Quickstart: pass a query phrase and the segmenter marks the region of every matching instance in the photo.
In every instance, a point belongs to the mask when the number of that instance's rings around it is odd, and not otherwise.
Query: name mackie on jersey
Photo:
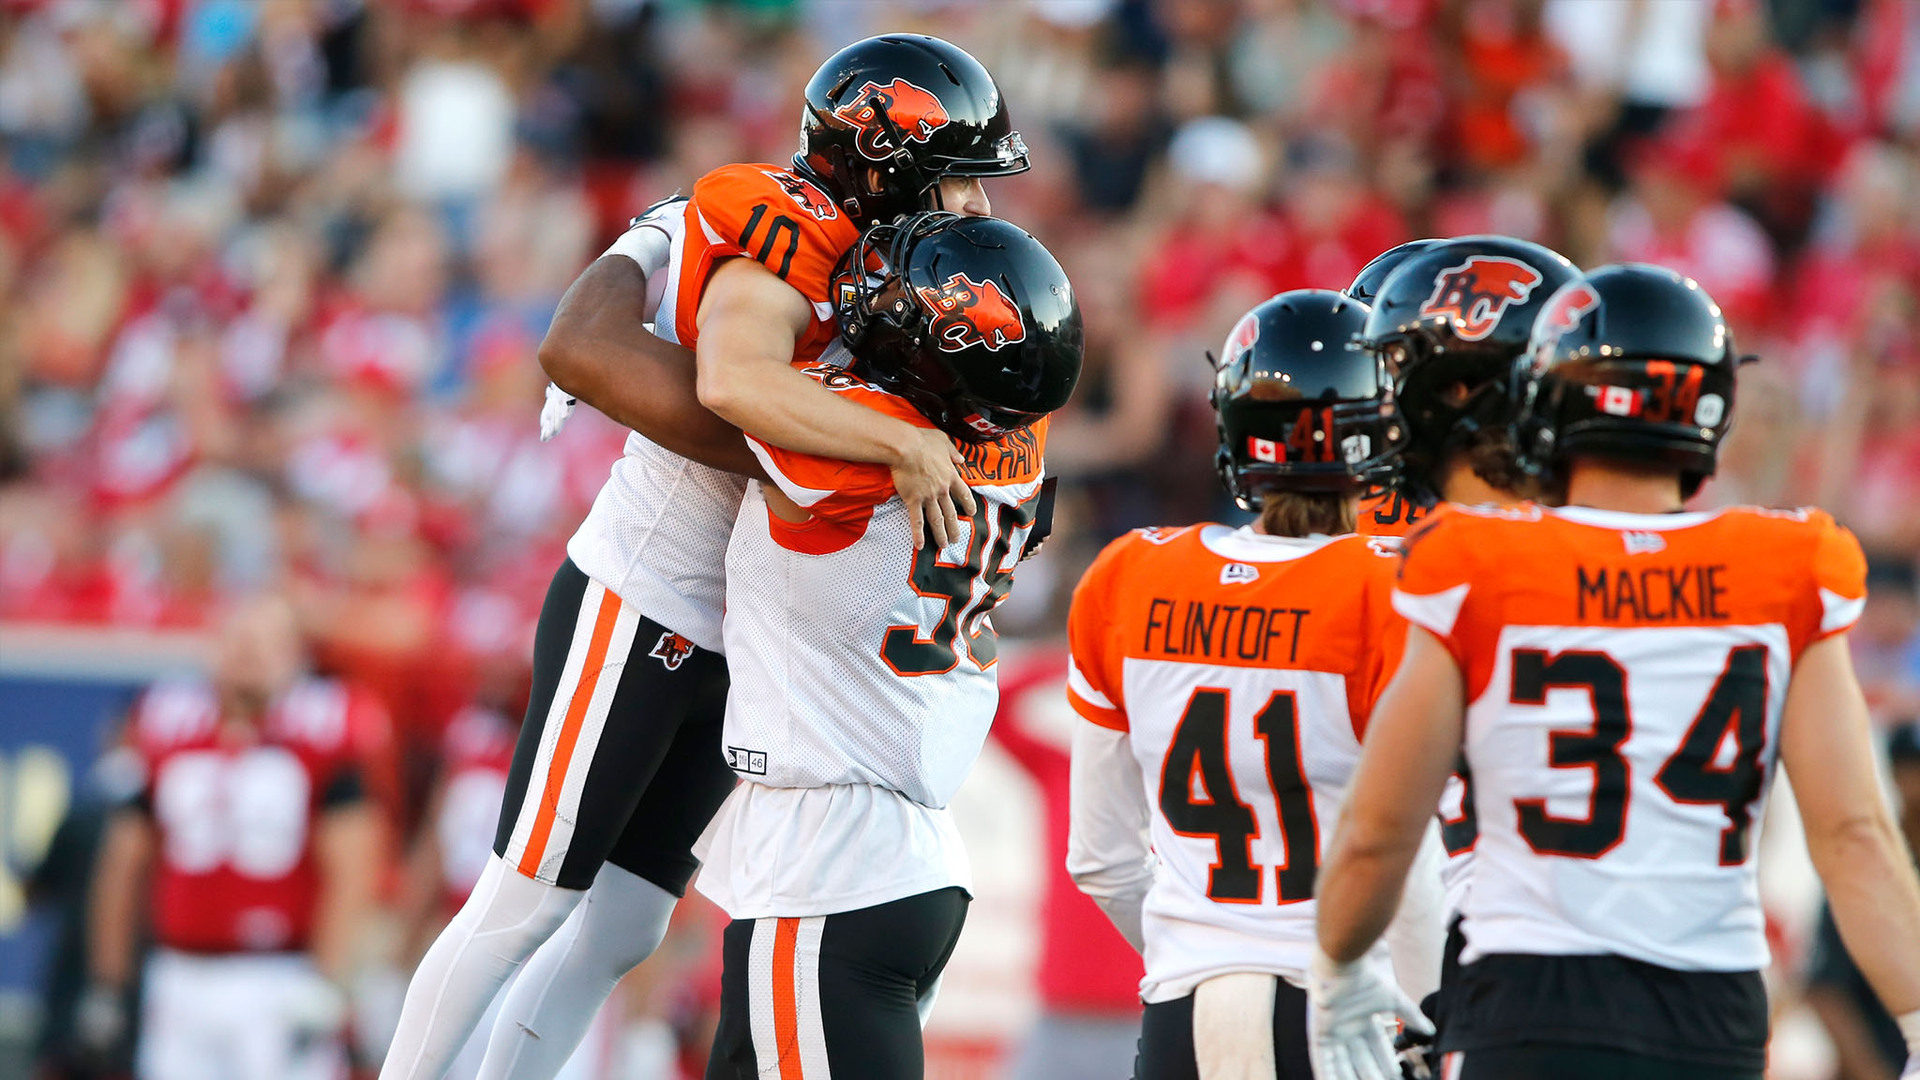
[[[1724,563],[1635,567],[1599,568],[1591,573],[1585,566],[1577,567],[1578,611],[1580,619],[1588,620],[1591,602],[1598,617],[1606,621],[1660,622],[1697,619],[1724,620],[1731,618],[1720,602],[1728,590],[1717,577],[1727,569]]]
[[[1297,659],[1300,630],[1311,609],[1222,604],[1190,600],[1183,602],[1157,597],[1150,599],[1142,650],[1172,656],[1220,660],[1235,659],[1264,663],[1276,662],[1275,641],[1285,640],[1287,663]]]

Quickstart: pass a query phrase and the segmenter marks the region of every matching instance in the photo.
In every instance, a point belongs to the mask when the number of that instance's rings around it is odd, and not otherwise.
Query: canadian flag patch
[[[1254,461],[1269,463],[1279,463],[1281,459],[1277,441],[1255,437],[1249,437],[1249,455]]]

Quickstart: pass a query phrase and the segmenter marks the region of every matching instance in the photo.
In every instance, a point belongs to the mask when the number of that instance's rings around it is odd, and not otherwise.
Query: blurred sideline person
[[[951,544],[914,547],[914,525],[885,468],[787,451],[748,435],[767,479],[749,486],[728,552],[726,633],[734,673],[724,732],[728,759],[741,780],[701,839],[700,891],[726,911],[721,1009],[707,1080],[843,1076],[875,1080],[918,1080],[924,1073],[922,1030],[970,903],[971,869],[948,804],[975,761],[997,709],[997,640],[990,613],[1011,588],[1014,567],[1044,535],[1049,507],[1043,472],[1048,414],[1066,403],[1078,378],[1084,348],[1079,309],[1066,275],[1038,240],[1004,221],[928,212],[869,229],[852,253],[840,313],[854,368],[814,366],[806,374],[851,403],[939,431],[961,452],[978,505]]]
[[[1040,941],[1035,967],[1041,1012],[1015,1050],[1008,1068],[1009,1080],[1105,1080],[1126,1075],[1133,1061],[1140,1023],[1141,958],[1091,899],[1079,891],[1066,871],[1071,791],[1071,735],[1079,720],[1059,694],[1069,671],[1066,650],[1049,645],[1023,651],[1010,669],[1003,665],[999,678],[1000,706],[990,731],[991,738],[1032,778],[1044,806],[1045,879],[1038,914]]]
[[[1357,500],[1389,462],[1390,384],[1381,359],[1352,345],[1367,316],[1366,306],[1331,290],[1280,293],[1241,318],[1222,351],[1215,389],[1221,479],[1238,504],[1261,515],[1241,530],[1215,524],[1135,531],[1111,544],[1079,582],[1069,619],[1069,701],[1085,722],[1075,726],[1069,870],[1145,957],[1144,1011],[1134,1080],[1262,1076],[1311,1080],[1305,981],[1313,937],[1314,889],[1323,821],[1337,812],[1376,698],[1394,668],[1406,628],[1389,603],[1394,545],[1354,534]],[[1437,986],[1441,938],[1438,836],[1424,868],[1426,889],[1411,888],[1397,957],[1415,994]]]
[[[336,682],[303,677],[300,637],[291,608],[278,597],[257,597],[238,606],[222,626],[212,682],[164,682],[150,689],[136,706],[128,734],[145,772],[137,796],[110,819],[94,884],[90,933],[93,984],[84,1008],[99,1016],[135,977],[136,943],[149,922],[155,947],[146,963],[143,1014],[134,1070],[140,1080],[331,1080],[344,1070],[345,981],[374,900],[384,835],[355,758],[354,732],[367,721],[351,714],[377,707]]]
[[[1843,942],[1830,904],[1823,904],[1812,953],[1808,966],[1806,1000],[1834,1043],[1838,1069],[1836,1080],[1894,1080],[1909,1053],[1898,1024],[1877,996]],[[1920,721],[1909,721],[1893,728],[1887,748],[1893,786],[1900,803],[1899,824],[1910,855],[1920,859]]]
[[[807,85],[800,149],[789,165],[733,164],[706,174],[690,193],[652,208],[587,272],[565,298],[540,357],[559,385],[638,429],[665,407],[645,369],[692,348],[698,372],[698,401],[680,402],[675,421],[634,434],[568,549],[543,606],[534,649],[534,688],[499,815],[492,858],[468,900],[418,966],[381,1077],[438,1080],[506,979],[532,956],[497,1019],[481,1077],[553,1077],[616,982],[655,949],[697,863],[690,847],[735,782],[721,755],[720,728],[728,678],[721,629],[724,550],[753,460],[728,422],[801,452],[874,462],[912,502],[916,527],[943,544],[971,506],[952,444],[900,420],[841,400],[792,368],[823,356],[837,337],[828,278],[865,223],[935,205],[977,215],[990,211],[979,177],[1023,172],[1028,160],[991,76],[967,53],[936,38],[900,34],[858,41],[827,60]],[[715,458],[687,455],[689,430],[717,430],[726,448]],[[643,325],[648,271],[666,274],[651,333]]]
[[[1462,928],[1466,942],[1439,1040],[1449,1080],[1583,1080],[1758,1080],[1765,1072],[1769,1013],[1760,971],[1770,960],[1756,891],[1755,832],[1776,761],[1790,769],[1810,851],[1844,939],[1907,1038],[1907,1077],[1920,1076],[1920,881],[1879,791],[1865,703],[1851,669],[1846,634],[1863,607],[1865,561],[1855,540],[1823,512],[1738,508],[1691,514],[1682,505],[1712,473],[1731,415],[1737,362],[1721,312],[1693,281],[1656,266],[1606,266],[1560,289],[1538,317],[1532,349],[1512,373],[1513,439],[1522,466],[1552,469],[1565,486],[1565,507],[1443,508],[1408,540],[1393,603],[1412,622],[1405,659],[1379,707],[1321,883],[1315,979],[1321,1080],[1391,1076],[1383,1023],[1410,1013],[1361,961],[1390,916],[1432,801],[1461,750],[1472,770],[1479,836]]]
[[[1535,484],[1517,468],[1507,431],[1509,405],[1505,386],[1515,359],[1525,351],[1537,315],[1555,291],[1578,274],[1571,262],[1541,245],[1506,237],[1479,236],[1414,242],[1381,254],[1348,288],[1373,295],[1374,303],[1361,336],[1362,347],[1382,357],[1393,377],[1397,418],[1404,427],[1391,488],[1407,509],[1400,522],[1419,520],[1439,503],[1511,505],[1528,496]],[[1449,781],[1440,807],[1447,936],[1442,973],[1456,965],[1463,943],[1456,926],[1468,885],[1476,836],[1468,773],[1463,769]],[[1422,1003],[1430,1018],[1444,1028],[1444,1001],[1435,996]],[[1388,531],[1362,518],[1362,533]]]

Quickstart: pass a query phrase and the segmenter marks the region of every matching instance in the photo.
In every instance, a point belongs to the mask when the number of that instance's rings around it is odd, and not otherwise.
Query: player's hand
[[[85,989],[77,1002],[74,1017],[75,1035],[79,1045],[91,1053],[105,1057],[116,1049],[129,1030],[125,996],[121,991],[99,984],[92,984]]]
[[[298,1035],[310,1038],[332,1037],[342,1029],[347,1019],[348,999],[340,987],[316,971],[308,971],[289,979],[282,987],[282,1012],[293,1031]]]
[[[943,548],[960,537],[960,518],[975,513],[974,497],[959,472],[965,461],[948,436],[938,430],[916,428],[912,437],[901,447],[899,460],[891,469],[893,483],[906,508],[915,550],[930,543],[936,548]]]
[[[1435,1029],[1416,1005],[1399,988],[1373,972],[1364,962],[1336,963],[1316,950],[1310,967],[1309,992],[1313,1006],[1313,1055],[1316,1080],[1396,1080],[1401,1074],[1393,1041],[1397,1025],[1419,1035],[1430,1035]]]

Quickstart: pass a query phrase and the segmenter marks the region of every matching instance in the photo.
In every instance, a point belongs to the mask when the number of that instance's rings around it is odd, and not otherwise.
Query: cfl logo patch
[[[688,657],[692,655],[696,647],[690,640],[677,633],[669,631],[662,634],[648,655],[660,659],[667,670],[677,670]]]
[[[742,747],[728,746],[725,750],[729,766],[734,772],[748,775],[763,776],[767,774],[768,761],[766,752],[750,750]]]

